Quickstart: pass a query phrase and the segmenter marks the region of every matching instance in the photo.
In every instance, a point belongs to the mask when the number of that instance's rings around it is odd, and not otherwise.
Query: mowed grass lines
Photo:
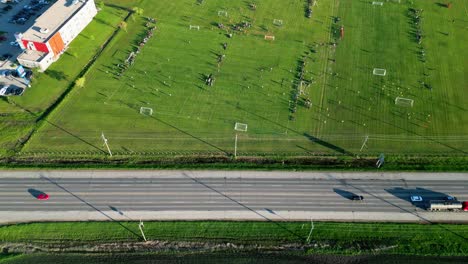
[[[329,5],[320,6],[325,11],[315,17],[321,21],[305,19],[303,3],[275,1],[259,4],[256,11],[250,10],[244,2],[209,1],[202,5],[194,5],[192,1],[175,1],[170,3],[157,3],[144,7],[146,15],[153,16],[158,20],[155,35],[137,56],[136,63],[120,77],[115,76],[116,65],[123,62],[134,47],[135,41],[144,35],[144,18],[129,22],[127,32],[121,32],[88,75],[86,87],[77,91],[52,115],[51,122],[60,127],[44,126],[27,145],[25,151],[72,151],[79,152],[94,151],[98,153],[102,146],[100,135],[103,130],[115,153],[162,152],[166,151],[232,153],[233,149],[236,122],[246,123],[249,127],[247,133],[240,133],[240,151],[249,152],[304,151],[289,142],[298,140],[310,144],[301,131],[310,123],[294,123],[289,121],[291,94],[299,60],[309,49],[309,45],[318,39],[325,40],[328,36],[326,23]],[[243,33],[233,32],[233,37],[229,38],[226,31],[218,28],[216,23],[221,23],[230,28],[233,24],[248,21],[253,25]],[[138,114],[140,107],[152,107],[155,114],[151,117]],[[217,78],[213,87],[207,86],[204,79],[211,73]],[[272,24],[275,18],[282,19],[284,24],[281,28]],[[267,34],[275,36],[275,41],[267,41],[263,38]],[[218,68],[217,59],[221,55],[226,55]],[[226,11],[228,16],[218,16],[219,9]],[[190,30],[189,25],[200,26],[200,30]],[[222,43],[227,43],[228,47],[224,51]],[[277,148],[284,145],[283,150]]]
[[[122,32],[87,77],[87,87],[76,91],[49,119],[60,128],[49,125],[43,127],[26,146],[25,152],[72,153],[105,153],[100,136],[104,131],[115,154],[233,153],[235,133],[239,136],[238,149],[240,154],[276,154],[301,155],[309,153],[357,154],[365,137],[369,134],[369,141],[363,153],[436,153],[464,155],[468,138],[466,107],[468,101],[462,87],[466,87],[466,60],[462,56],[467,37],[463,29],[466,25],[463,19],[466,3],[457,3],[459,8],[448,9],[437,5],[435,1],[404,1],[400,4],[387,2],[382,6],[372,5],[370,1],[322,1],[314,10],[312,19],[304,18],[304,2],[271,0],[258,2],[256,11],[250,10],[246,2],[228,1],[206,1],[200,6],[194,1],[177,0],[170,3],[142,3],[145,14],[158,19],[156,35],[142,50],[133,66],[119,78],[115,77],[116,65],[123,62],[145,31],[142,17],[129,23],[128,32]],[[415,26],[409,13],[409,8],[424,9],[422,19],[423,42],[420,46],[415,39]],[[218,29],[217,22],[229,27],[243,21],[251,22],[252,27],[228,39],[224,30]],[[302,67],[306,82],[294,113],[294,95]],[[409,108],[395,106],[394,99],[398,96],[414,99],[414,106]],[[248,123],[248,132],[237,132],[233,129],[236,122]],[[153,116],[139,115],[141,106],[154,108]],[[217,78],[213,87],[205,85],[204,80],[211,73]],[[387,69],[387,76],[372,75],[373,68]],[[345,30],[344,40],[337,40],[341,25]],[[274,26],[273,19],[283,19],[283,26]],[[275,35],[275,41],[264,41],[264,35]],[[426,62],[421,60],[420,47],[424,47]],[[311,109],[304,106],[305,99],[311,99]],[[218,70],[217,58],[226,55]],[[189,30],[190,25],[200,26],[200,30]],[[228,16],[217,16],[220,10],[226,11]],[[226,41],[228,47],[225,51],[222,46]],[[423,85],[429,83],[432,90]]]

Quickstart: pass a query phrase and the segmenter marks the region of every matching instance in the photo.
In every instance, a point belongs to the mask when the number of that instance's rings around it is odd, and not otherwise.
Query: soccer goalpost
[[[269,35],[265,35],[264,38],[266,40],[274,41],[275,40],[275,36]]]
[[[219,12],[218,10],[218,16],[222,16],[227,17],[228,15],[227,11],[220,10]]]
[[[236,121],[234,129],[237,131],[246,132],[248,128],[248,125],[243,123],[237,123]]]
[[[140,114],[148,116],[152,116],[153,114],[153,109],[148,107],[141,107],[140,110]]]
[[[197,29],[195,30],[200,30],[200,26],[196,25],[190,25],[189,28],[190,30]]]
[[[279,26],[283,26],[283,20],[278,19],[274,19],[273,22],[274,25]]]
[[[386,69],[384,69],[374,68],[373,71],[373,75],[382,76],[386,76]]]
[[[414,101],[413,99],[406,98],[400,97],[396,97],[395,100],[395,105],[406,107],[413,107]]]

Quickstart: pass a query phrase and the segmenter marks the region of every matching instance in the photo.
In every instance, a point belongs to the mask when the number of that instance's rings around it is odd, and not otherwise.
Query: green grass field
[[[0,100],[0,132],[2,136],[0,139],[0,157],[7,153],[12,151],[21,139],[25,137],[37,126],[36,122],[39,116],[57,100],[73,82],[85,65],[89,62],[100,47],[116,28],[119,22],[123,19],[127,12],[116,8],[106,7],[103,11],[98,14],[95,19],[73,42],[65,54],[44,73],[36,73],[32,85],[22,97],[10,97],[4,100]]]
[[[307,253],[367,254],[372,252],[380,254],[435,255],[442,256],[466,256],[468,252],[468,245],[466,241],[468,233],[468,227],[464,225],[435,224],[431,225],[379,223],[344,223],[316,222],[311,239],[312,243],[327,244],[328,246],[312,248]],[[307,240],[311,227],[310,223],[292,222],[203,222],[145,222],[145,234],[148,240],[177,241],[198,241],[216,243],[231,243],[249,245],[275,246],[294,243],[298,245],[307,245]],[[13,225],[0,227],[0,243],[28,243],[74,245],[100,243],[142,241],[137,222],[79,222],[75,223],[42,223]]]
[[[57,253],[52,253],[48,254],[42,253],[25,254],[16,256],[12,255],[8,256],[2,261],[0,253],[0,264],[33,264],[37,263],[70,264],[79,264],[83,263],[92,264],[125,264],[129,263],[138,264],[158,264],[163,263],[186,264],[196,264],[200,263],[213,264],[223,263],[232,264],[245,264],[249,263],[264,264],[276,263],[281,264],[298,264],[321,263],[357,263],[380,264],[399,264],[403,263],[420,264],[455,264],[467,262],[467,257],[445,257],[423,256],[380,255],[354,256],[330,255],[321,254],[305,256],[296,252],[287,252],[261,253],[251,252],[247,253],[231,252],[215,252],[211,253],[184,253],[178,254],[172,253],[115,253],[111,254],[99,253],[84,254],[74,253],[63,254]]]
[[[247,2],[231,1],[205,1],[200,5],[194,0],[140,1],[133,4],[144,9],[144,15],[158,19],[155,35],[142,50],[135,62],[120,78],[116,76],[117,64],[122,64],[146,31],[142,17],[129,21],[127,31],[121,31],[87,75],[85,87],[73,91],[55,110],[22,150],[21,154],[74,155],[104,154],[105,150],[100,135],[104,132],[114,153],[125,155],[164,155],[210,153],[232,154],[234,150],[234,138],[238,134],[238,151],[240,155],[276,154],[280,155],[329,154],[358,154],[366,134],[370,137],[363,154],[465,155],[468,144],[468,95],[463,92],[467,85],[467,60],[465,51],[468,3],[458,0],[451,9],[440,6],[437,1],[403,0],[399,3],[385,2],[384,6],[373,6],[370,1],[322,0],[313,10],[312,19],[305,18],[305,1],[289,1],[273,0],[257,1],[257,10],[251,10]],[[409,15],[409,8],[423,9],[421,26],[424,38],[420,46],[415,39],[415,25]],[[231,39],[225,35],[229,31],[218,29],[216,22],[229,26],[247,20],[253,26],[242,33],[234,32]],[[414,107],[395,106],[396,96],[414,99]],[[299,76],[302,69],[306,83],[297,101],[293,96],[299,89]],[[237,122],[248,124],[248,132],[236,132],[233,125]],[[213,87],[205,85],[204,79],[209,73],[217,77]],[[151,117],[139,114],[140,107],[150,107],[155,111]],[[373,76],[373,68],[386,68],[387,76]],[[345,39],[339,40],[339,28],[344,25]],[[225,59],[218,68],[217,56],[225,54]],[[275,35],[275,41],[265,41],[264,35]],[[273,25],[274,18],[283,20],[283,26]],[[190,30],[188,25],[199,25],[201,30]],[[220,10],[227,11],[228,16],[217,16]],[[308,98],[313,106],[308,108],[303,104]],[[425,50],[425,63],[421,58],[421,47]],[[224,51],[222,45],[226,41],[229,47]],[[336,24],[333,17],[341,18]],[[106,1],[119,4],[123,1]]]

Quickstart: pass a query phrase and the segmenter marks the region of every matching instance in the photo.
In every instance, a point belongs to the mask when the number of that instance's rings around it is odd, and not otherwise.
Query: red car
[[[464,211],[468,211],[468,201],[464,201],[462,204],[462,210]]]
[[[49,195],[45,193],[40,193],[42,194],[38,194],[36,198],[39,200],[47,200],[49,199]]]

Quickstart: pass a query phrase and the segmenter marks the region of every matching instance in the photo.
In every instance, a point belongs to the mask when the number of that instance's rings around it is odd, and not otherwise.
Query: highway
[[[430,221],[468,221],[468,212],[426,212],[424,202],[411,204],[410,195],[421,195],[424,201],[442,199],[447,195],[455,196],[460,200],[468,200],[468,185],[464,179],[468,175],[460,174],[449,175],[427,174],[377,174],[347,173],[242,172],[164,171],[79,171],[25,172],[0,172],[0,223],[21,221],[58,220],[94,220],[175,219],[188,219],[303,220],[310,218],[325,220],[350,220],[357,221],[376,220],[425,222]],[[46,193],[50,195],[49,201],[37,200],[38,193]],[[364,201],[354,201],[350,199],[353,194],[364,196]]]

